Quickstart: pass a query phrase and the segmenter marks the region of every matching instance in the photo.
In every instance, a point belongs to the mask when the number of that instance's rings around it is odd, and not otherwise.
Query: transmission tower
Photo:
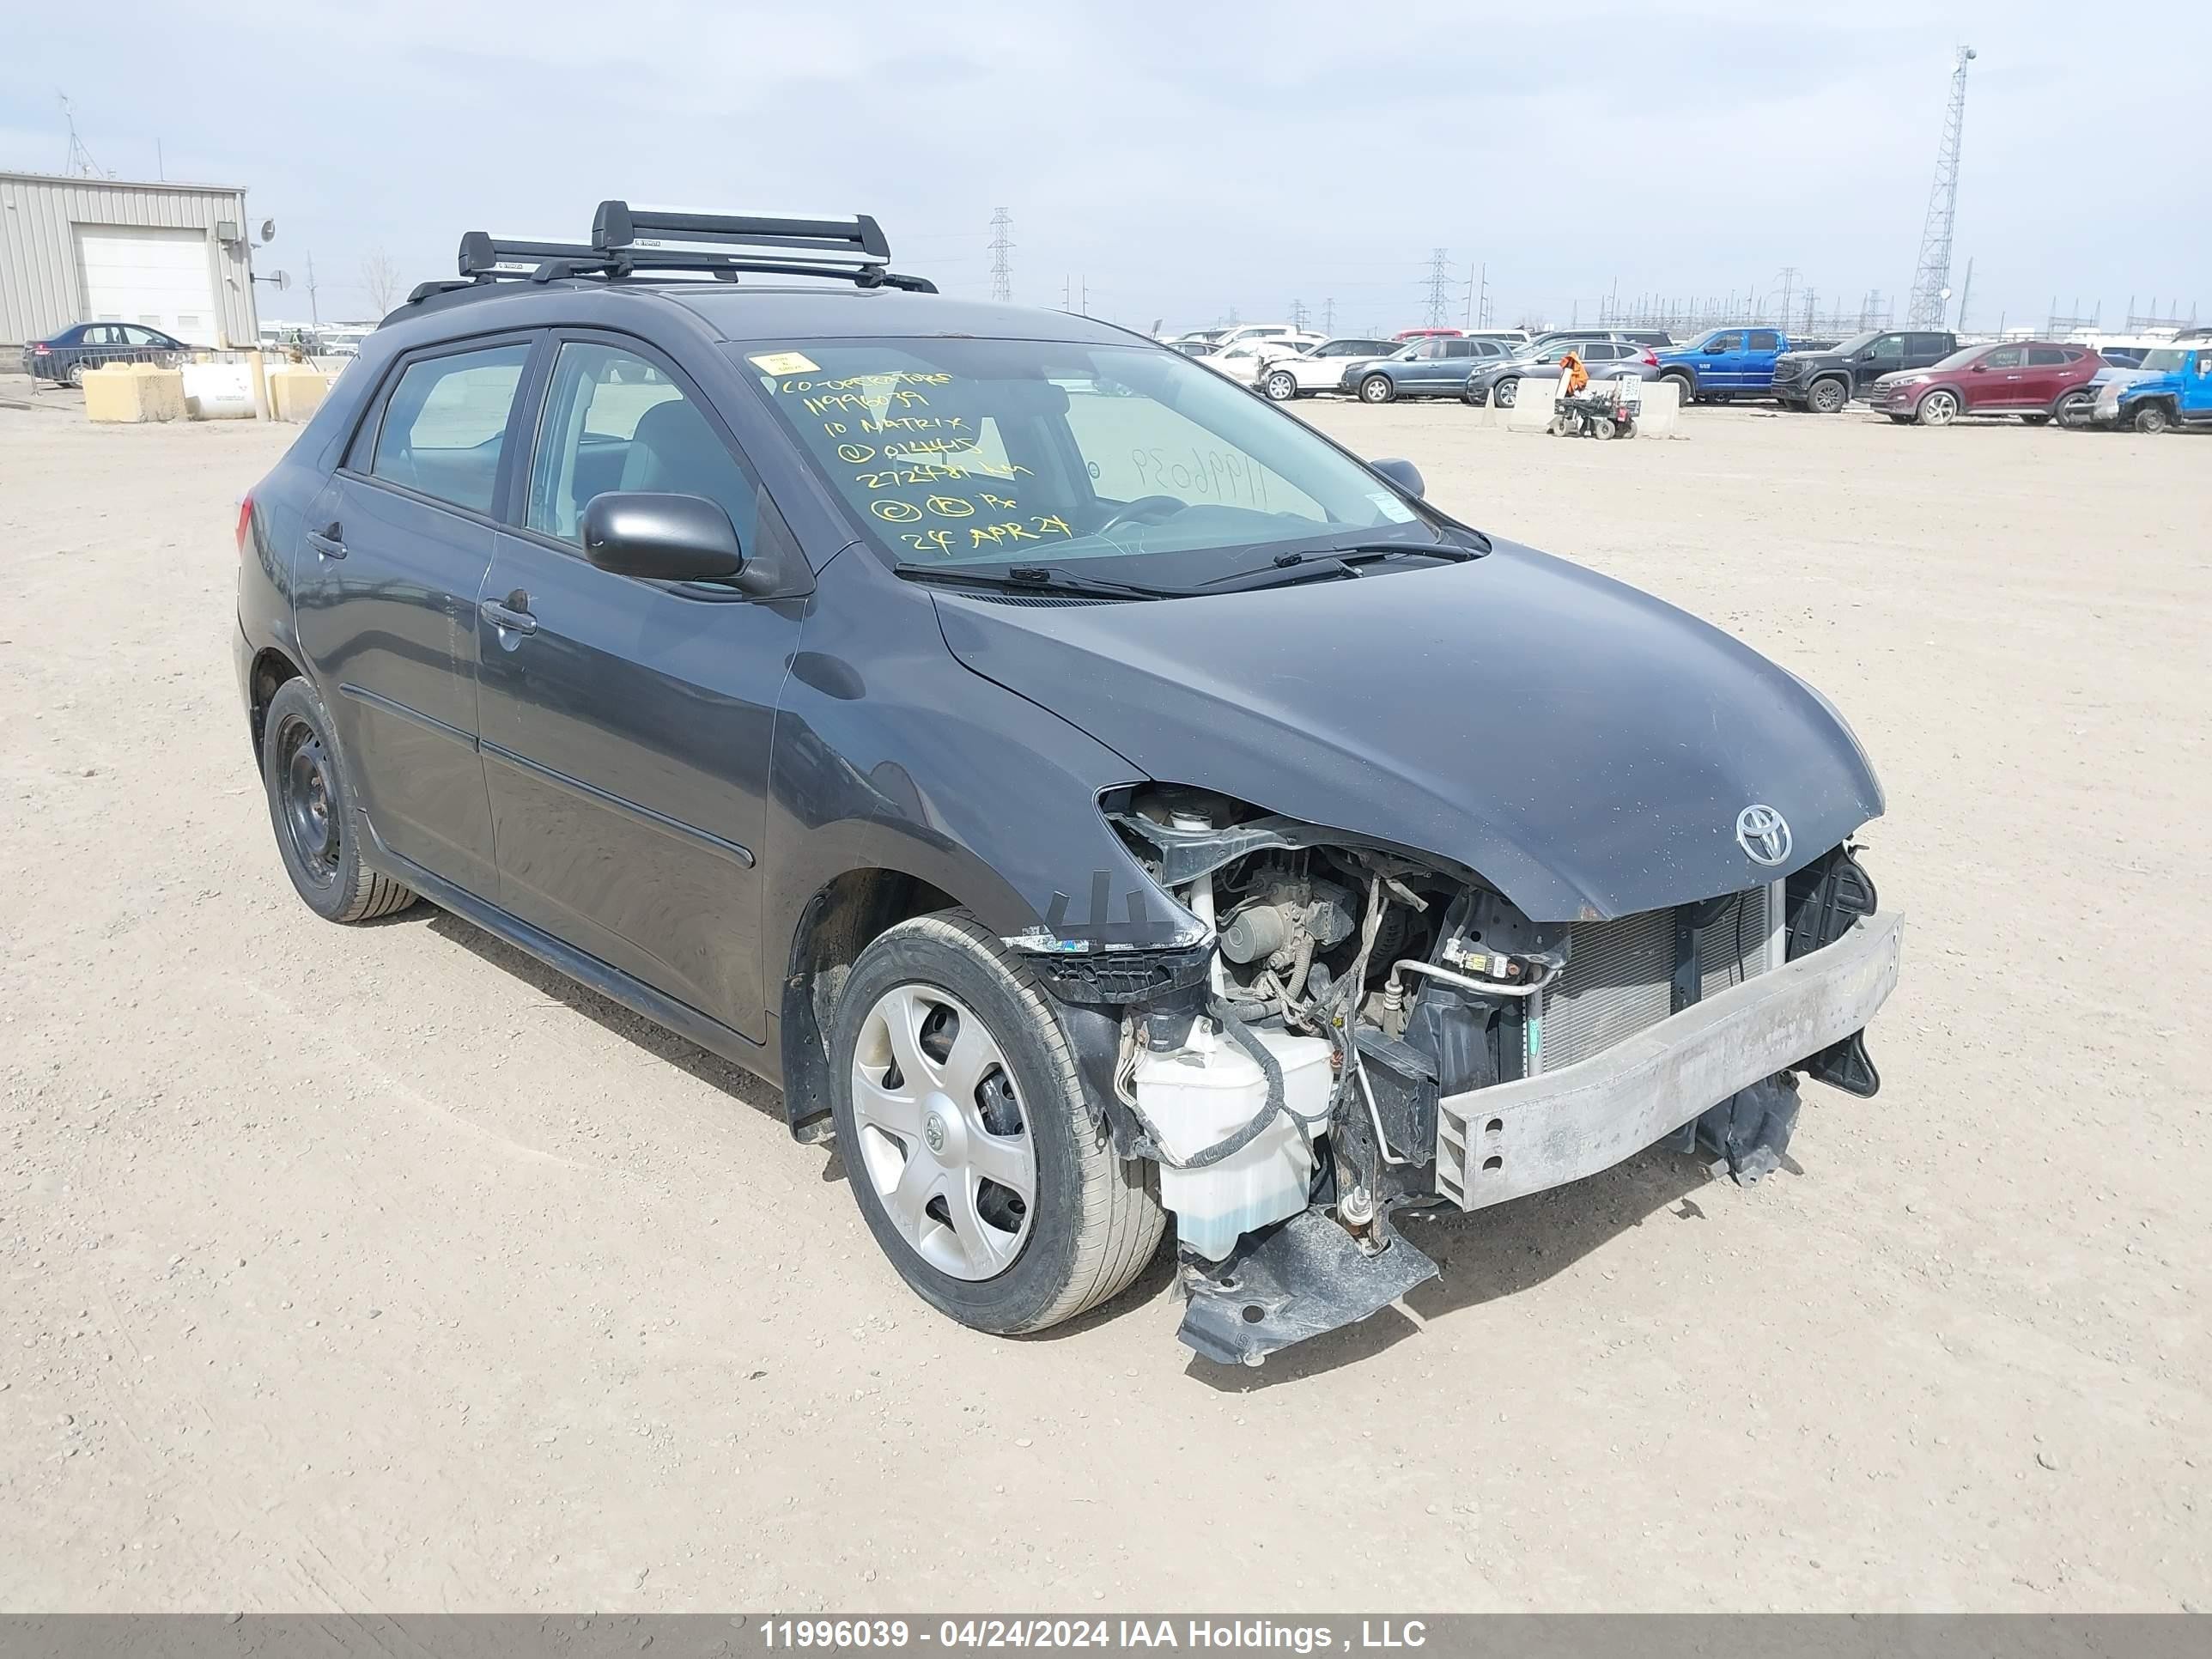
[[[1978,56],[1972,47],[1961,45],[1956,54],[1941,141],[1905,325],[1913,328],[1940,328],[1944,321],[1949,290],[1949,276],[1968,65]]]
[[[1449,291],[1452,286],[1449,249],[1439,247],[1432,251],[1428,276],[1428,301],[1427,322],[1429,325],[1441,327],[1446,325]]]
[[[1009,254],[1014,246],[1010,240],[1011,221],[1009,210],[1004,207],[995,209],[992,220],[993,239],[988,245],[992,257],[991,275],[993,300],[1009,303],[1012,299]]]
[[[1334,297],[1325,298],[1322,312],[1322,330],[1324,333],[1334,335]]]
[[[1306,308],[1302,300],[1295,299],[1290,304],[1289,317],[1292,328],[1298,332],[1305,331],[1308,315]]]

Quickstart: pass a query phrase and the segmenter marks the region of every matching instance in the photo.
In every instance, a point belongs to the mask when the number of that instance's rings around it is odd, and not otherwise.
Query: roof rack
[[[865,288],[888,286],[925,294],[938,291],[928,279],[890,271],[887,239],[872,216],[833,219],[726,216],[657,210],[634,210],[625,202],[610,199],[599,204],[590,245],[502,240],[477,230],[461,238],[457,264],[463,283],[422,283],[410,297],[410,302],[456,288],[506,279],[540,283],[595,276],[614,280],[648,272],[693,272],[734,282],[745,273],[811,276],[849,281]],[[664,240],[726,244],[729,251],[666,246]]]

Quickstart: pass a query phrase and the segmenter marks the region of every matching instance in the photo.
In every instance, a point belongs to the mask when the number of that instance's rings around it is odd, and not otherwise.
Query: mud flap
[[[1740,1185],[1753,1185],[1778,1167],[1795,1127],[1800,1106],[1796,1077],[1784,1072],[1754,1083],[1693,1120],[1675,1144],[1685,1151],[1702,1152],[1713,1157]]]
[[[1243,1240],[1226,1262],[1183,1277],[1189,1304],[1177,1337],[1200,1357],[1224,1364],[1261,1365],[1268,1354],[1300,1341],[1363,1320],[1437,1273],[1434,1261],[1387,1227],[1388,1247],[1371,1257],[1338,1224],[1318,1210],[1309,1210]]]

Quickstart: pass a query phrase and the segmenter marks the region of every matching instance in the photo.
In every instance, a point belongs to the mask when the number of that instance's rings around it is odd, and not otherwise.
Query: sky
[[[364,260],[382,253],[408,284],[451,274],[461,231],[584,241],[600,198],[728,210],[875,214],[898,265],[959,295],[989,296],[993,210],[1010,211],[1013,298],[1147,329],[1330,314],[1339,332],[1413,326],[1427,318],[1433,251],[1447,250],[1449,321],[1465,322],[1468,278],[1480,269],[1495,323],[1590,321],[1601,297],[1816,295],[1821,312],[1879,289],[1903,319],[1929,198],[1954,49],[1972,44],[1952,276],[1975,329],[2043,323],[2050,312],[2212,311],[2212,173],[2183,112],[2202,106],[2185,67],[2212,61],[2212,3],[2136,0],[2123,36],[2057,0],[1555,0],[1536,6],[1410,0],[1053,3],[1051,0],[711,3],[707,0],[170,0],[76,8],[0,0],[14,72],[0,78],[0,168],[60,172],[69,153],[59,94],[68,94],[86,150],[109,173],[246,185],[250,220],[277,223],[255,267],[303,282],[312,253],[323,319],[370,316]],[[264,319],[306,319],[307,294],[261,289]]]

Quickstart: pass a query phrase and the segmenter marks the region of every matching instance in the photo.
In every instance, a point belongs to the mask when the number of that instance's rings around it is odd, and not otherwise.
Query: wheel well
[[[278,689],[287,681],[300,677],[302,671],[280,650],[266,647],[254,659],[250,675],[250,715],[251,734],[257,758],[260,755],[266,710]]]
[[[933,884],[894,869],[871,867],[847,872],[817,890],[800,914],[780,997],[784,1100],[787,1121],[796,1138],[810,1141],[824,1138],[830,1130],[829,1034],[844,985],[859,955],[879,935],[902,921],[955,907],[957,901]]]

